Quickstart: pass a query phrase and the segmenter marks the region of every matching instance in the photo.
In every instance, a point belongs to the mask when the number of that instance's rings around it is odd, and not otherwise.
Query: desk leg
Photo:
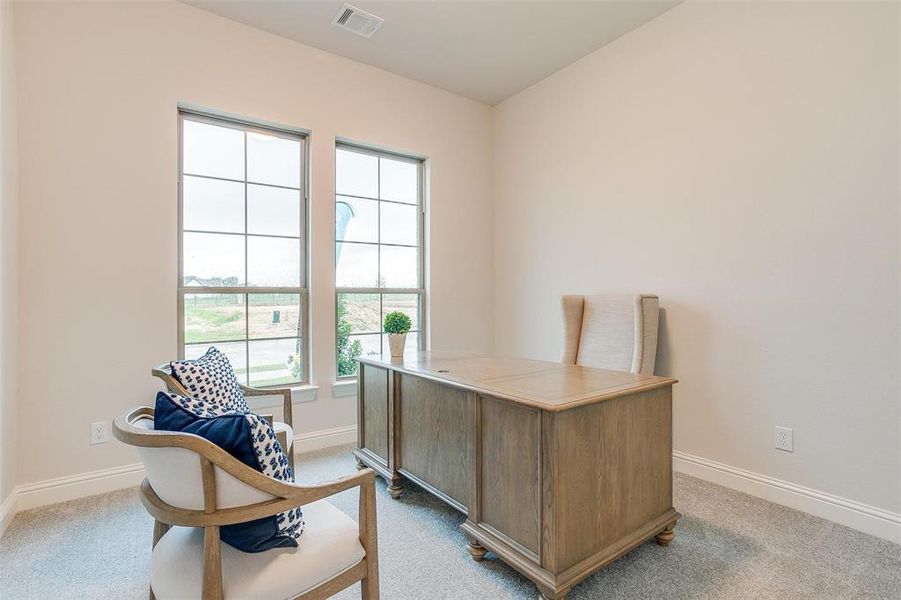
[[[655,536],[655,540],[657,544],[663,547],[669,546],[675,536],[674,529],[675,524],[671,524],[666,526],[662,531]]]
[[[469,540],[467,548],[473,560],[477,562],[481,562],[484,558],[487,551],[483,546],[479,545],[476,540]]]
[[[557,592],[554,591],[549,588],[539,587],[539,600],[565,600],[568,594],[568,589]]]
[[[400,499],[402,495],[404,490],[403,484],[403,480],[401,477],[397,476],[388,480],[388,485],[387,490],[391,497],[396,500]]]
[[[398,473],[389,469],[382,461],[377,458],[373,458],[370,453],[360,449],[355,449],[353,452],[356,462],[357,469],[360,470],[367,468],[372,468],[376,473],[380,477],[386,482],[389,494],[395,499],[399,499],[403,491],[403,477]]]

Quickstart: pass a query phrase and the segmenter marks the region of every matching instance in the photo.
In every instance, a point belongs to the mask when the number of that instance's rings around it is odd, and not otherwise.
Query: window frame
[[[418,156],[398,153],[338,139],[335,144],[335,163],[333,203],[333,212],[339,196],[412,206],[408,203],[348,194],[338,194],[337,189],[337,151],[342,150],[383,158],[411,163],[417,165],[417,201],[415,205],[418,209],[417,218],[417,254],[419,287],[413,288],[367,287],[337,287],[337,245],[340,241],[335,237],[332,250],[335,269],[335,296],[334,300],[335,316],[334,326],[335,360],[335,378],[337,382],[355,381],[359,373],[351,375],[339,375],[338,370],[339,357],[338,352],[338,329],[339,325],[338,308],[339,297],[343,294],[370,294],[379,295],[380,321],[383,310],[383,296],[394,294],[416,294],[418,298],[417,331],[419,351],[427,350],[427,293],[426,278],[427,274],[425,226],[426,220],[426,180],[425,176],[426,158]],[[380,252],[381,246],[412,247],[407,245],[397,244],[384,244],[380,242],[346,242],[377,246]],[[379,325],[380,348],[384,349],[382,337],[384,333],[381,321]],[[333,214],[333,231],[335,218]]]
[[[245,296],[245,329],[243,339],[205,342],[210,345],[240,342],[245,344],[247,379],[242,385],[265,388],[294,387],[310,385],[311,342],[310,337],[309,265],[308,261],[310,237],[309,232],[309,132],[289,127],[180,107],[178,111],[177,232],[177,358],[183,361],[185,354],[185,294],[241,294]],[[248,242],[251,237],[274,239],[293,239],[293,236],[285,236],[248,233],[248,185],[258,184],[277,188],[294,190],[298,188],[249,181],[247,171],[247,133],[255,133],[297,141],[300,145],[299,160],[300,177],[299,238],[299,286],[278,287],[250,286],[248,280]],[[184,286],[184,175],[214,180],[244,183],[244,233],[208,232],[217,234],[241,236],[244,240],[244,286],[226,287]],[[266,386],[253,386],[250,376],[250,341],[294,340],[298,337],[251,338],[248,314],[251,294],[297,294],[299,298],[299,315],[301,330],[302,375],[300,381]],[[244,131],[244,181],[220,177],[197,175],[184,172],[184,124],[186,120]],[[200,230],[189,230],[188,233],[204,233]]]

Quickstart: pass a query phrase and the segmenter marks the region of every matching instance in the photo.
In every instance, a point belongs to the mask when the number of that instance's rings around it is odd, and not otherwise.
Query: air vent
[[[371,38],[374,33],[378,30],[385,20],[379,17],[348,4],[344,4],[331,23],[336,26],[367,38]]]

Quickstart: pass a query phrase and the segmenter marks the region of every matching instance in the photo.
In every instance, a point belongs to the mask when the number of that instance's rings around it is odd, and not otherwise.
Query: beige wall
[[[723,3],[685,3],[495,108],[495,332],[498,351],[555,360],[562,345],[559,294],[629,290],[659,293],[665,308],[658,371],[678,376],[674,415],[675,449],[897,512],[901,511],[901,452],[899,438],[899,6],[894,3]],[[790,454],[773,450],[774,425],[793,427],[796,451]]]
[[[132,405],[152,402],[157,385],[148,373],[151,365],[171,358],[176,350],[176,104],[184,102],[312,130],[312,170],[311,214],[313,379],[321,387],[317,401],[296,406],[295,420],[299,433],[356,423],[354,397],[332,398],[334,375],[334,140],[337,136],[423,154],[432,158],[429,242],[431,277],[431,342],[433,347],[485,352],[491,345],[492,290],[490,167],[490,110],[484,105],[256,30],[179,3],[29,3],[17,6],[20,117],[21,245],[21,378],[19,482],[28,482],[135,462],[138,457],[117,443],[89,447],[89,422],[110,419]]]
[[[16,484],[17,424],[16,420],[17,296],[17,256],[18,204],[17,173],[17,135],[15,49],[13,21],[13,4],[0,1],[0,505],[7,498]]]

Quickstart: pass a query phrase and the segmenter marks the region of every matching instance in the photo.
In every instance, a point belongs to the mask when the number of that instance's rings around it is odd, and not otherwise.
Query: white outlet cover
[[[105,421],[101,422],[95,422],[91,424],[90,431],[90,445],[94,445],[107,443],[109,440],[110,429],[109,422]]]
[[[777,449],[789,452],[793,452],[793,430],[789,428],[780,426],[775,426],[775,436],[774,447]]]

